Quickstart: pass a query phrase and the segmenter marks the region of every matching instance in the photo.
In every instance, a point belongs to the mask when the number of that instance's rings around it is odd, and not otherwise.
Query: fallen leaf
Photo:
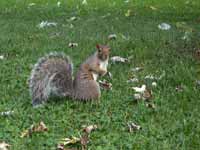
[[[87,0],[83,0],[82,3],[82,5],[87,5]]]
[[[40,28],[48,27],[53,26],[57,26],[57,23],[53,22],[43,21],[37,26]]]
[[[68,20],[73,21],[78,20],[76,19],[78,18],[74,16],[72,17]]]
[[[132,68],[131,71],[136,72],[142,71],[144,69],[140,67],[134,67],[136,68]]]
[[[0,142],[0,150],[9,150],[7,149],[11,146],[10,145],[4,142]]]
[[[155,76],[151,75],[147,75],[146,74],[145,79],[156,80],[157,78]]]
[[[29,3],[28,6],[29,9],[31,6],[37,5],[34,3]]]
[[[70,24],[69,28],[72,28],[70,29],[74,28],[74,25],[73,24]]]
[[[149,6],[149,8],[153,10],[157,10],[157,8],[153,6]]]
[[[108,37],[109,40],[116,40],[117,36],[116,34],[110,34]]]
[[[129,0],[126,0],[123,2],[128,3],[129,3]]]
[[[114,63],[117,62],[121,62],[124,63],[129,61],[127,60],[129,59],[118,56],[115,56],[111,57],[111,61]]]
[[[1,116],[8,116],[13,114],[15,112],[13,111],[4,111],[6,112],[1,112],[1,114],[0,112]]]
[[[61,140],[57,146],[57,150],[66,150],[68,149],[64,147],[67,145],[73,145],[80,142],[81,139],[73,136],[70,138],[65,138]]]
[[[61,6],[61,2],[59,0],[57,3],[57,7],[60,7]]]
[[[101,88],[108,90],[112,90],[112,84],[105,80],[102,80],[104,81],[99,80],[99,84]]]
[[[0,60],[3,60],[4,58],[4,56],[2,55],[0,55]]]
[[[183,92],[184,88],[180,85],[179,85],[177,86],[176,86],[175,90],[178,92]]]
[[[78,45],[78,43],[69,43],[68,46],[71,48],[79,46]]]
[[[22,138],[28,136],[30,136],[32,133],[37,132],[41,132],[48,131],[48,129],[42,120],[40,123],[35,125],[30,125],[32,126],[28,129],[22,132],[20,137]]]
[[[162,23],[158,25],[158,28],[162,30],[169,30],[171,27],[172,26],[166,23]]]
[[[140,93],[135,93],[134,96],[134,100],[139,101],[137,100],[142,100],[142,94]]]
[[[134,89],[136,93],[134,95],[134,100],[139,101],[137,100],[141,100],[150,101],[148,100],[152,99],[153,95],[152,97],[152,91],[146,88],[146,85],[142,85],[142,87],[132,87],[133,91]]]
[[[143,101],[144,100],[148,100],[152,99],[152,91],[148,89],[146,89],[142,94]]]
[[[87,150],[87,145],[89,142],[89,137],[88,133],[86,133],[82,135],[80,139],[80,142],[82,146],[82,150]]]
[[[130,79],[126,81],[129,83],[135,83],[139,82],[139,79],[135,77],[133,78]]]
[[[131,122],[129,123],[127,123],[129,131],[129,132],[138,131],[136,130],[141,130],[143,128],[141,126],[134,124],[136,123]]]
[[[61,143],[65,145],[74,144],[78,143],[79,141],[80,143],[80,138],[78,138],[73,136],[70,138],[65,138],[61,140]]]
[[[148,103],[147,102],[146,107],[154,109],[157,108],[154,106],[156,105],[152,103]]]
[[[90,125],[88,126],[83,126],[83,131],[89,134],[90,133],[92,133],[90,132],[97,129],[97,125]]]
[[[142,85],[141,87],[132,87],[133,90],[135,90],[135,92],[140,93],[144,93],[146,89],[146,85]]]
[[[129,17],[131,14],[131,10],[129,8],[125,14],[126,17]]]
[[[152,82],[152,87],[157,87],[157,83],[156,82]]]

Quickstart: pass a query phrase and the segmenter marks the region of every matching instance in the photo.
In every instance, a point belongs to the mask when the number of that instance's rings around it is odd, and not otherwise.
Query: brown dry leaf
[[[101,88],[108,90],[112,90],[112,84],[105,80],[102,80],[104,81],[99,80],[99,84]]]
[[[7,149],[11,146],[10,145],[4,142],[0,142],[0,150],[9,150]]]
[[[23,138],[23,137],[30,136],[32,133],[37,132],[41,132],[48,131],[48,129],[42,120],[39,124],[35,125],[30,125],[32,126],[28,129],[22,132],[20,137]]]
[[[85,127],[87,126],[83,126],[83,131],[89,134],[92,133],[90,132],[97,129],[97,125],[88,125],[90,126]]]
[[[131,122],[129,123],[127,123],[129,131],[129,132],[138,131],[136,130],[141,130],[143,128],[141,126],[134,124],[136,123]]]
[[[82,135],[80,141],[82,146],[82,150],[87,150],[87,145],[89,142],[89,137],[88,133],[86,133]]]
[[[142,95],[142,96],[144,100],[148,100],[152,99],[152,91],[148,89],[146,89]]]

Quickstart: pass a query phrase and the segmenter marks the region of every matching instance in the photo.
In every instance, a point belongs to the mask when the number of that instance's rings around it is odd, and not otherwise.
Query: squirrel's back
[[[70,58],[63,53],[59,53],[53,52],[40,59],[39,60],[36,64],[32,70],[30,80],[29,78],[29,83],[30,93],[32,97],[32,102],[34,106],[42,103],[48,99],[51,95],[62,96],[71,96],[73,89],[73,82],[72,78],[73,66],[71,61]]]

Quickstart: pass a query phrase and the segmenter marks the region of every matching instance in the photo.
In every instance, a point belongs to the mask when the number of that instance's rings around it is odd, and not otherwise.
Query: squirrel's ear
[[[101,53],[101,47],[98,43],[96,46],[96,47],[99,53],[100,51]]]
[[[100,45],[98,44],[97,43],[96,47],[99,51],[100,48]]]

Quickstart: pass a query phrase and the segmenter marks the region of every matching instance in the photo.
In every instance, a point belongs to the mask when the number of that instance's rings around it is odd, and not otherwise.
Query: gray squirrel
[[[108,61],[109,59],[110,47],[105,45],[96,45],[97,51],[92,55],[85,60],[80,66],[73,81],[73,64],[70,58],[61,52],[54,52],[47,55],[39,59],[33,68],[31,74],[29,81],[29,88],[32,99],[33,106],[37,106],[46,102],[51,96],[64,97],[70,97],[74,99],[85,100],[99,99],[101,95],[100,88],[99,83],[98,85],[97,79],[99,75],[104,76],[107,72]]]

